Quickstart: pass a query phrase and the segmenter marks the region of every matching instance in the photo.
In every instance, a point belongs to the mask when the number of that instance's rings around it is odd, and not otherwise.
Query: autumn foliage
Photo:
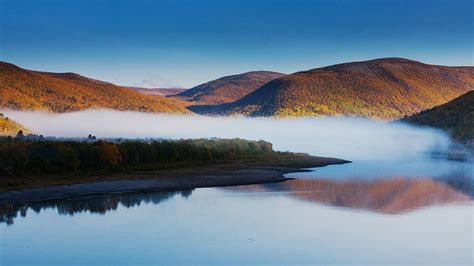
[[[29,132],[26,128],[14,121],[4,116],[1,112],[0,114],[0,136],[15,136],[20,130],[24,132],[24,133],[28,133]]]
[[[241,74],[223,77],[200,85],[180,93],[174,97],[190,102],[192,105],[211,104],[219,104],[232,102],[238,100],[257,89],[268,82],[277,78],[284,76],[284,74],[275,72],[263,71],[255,71]]]
[[[412,116],[403,119],[403,121],[415,124],[439,128],[444,130],[451,134],[456,139],[462,142],[470,143],[474,143],[474,90],[467,93],[447,103],[428,110],[426,110]]]
[[[150,96],[144,95],[127,88],[88,78],[72,73],[55,73],[41,72],[26,70],[5,62],[0,62],[0,108],[19,110],[41,110],[53,112],[68,112],[82,110],[92,108],[105,108],[125,111],[125,110],[145,112],[157,112],[190,113],[180,101],[159,96]]]
[[[205,107],[197,110],[201,114],[220,115],[233,115],[240,114],[252,116],[311,116],[316,115],[339,116],[360,116],[381,119],[394,119],[419,112],[447,102],[474,88],[474,67],[450,67],[429,65],[409,60],[397,58],[388,58],[369,61],[349,63],[320,68],[296,73],[273,80],[241,99],[233,103]]]

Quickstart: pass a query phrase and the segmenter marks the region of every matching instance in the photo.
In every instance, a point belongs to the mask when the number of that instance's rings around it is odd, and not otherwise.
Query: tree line
[[[272,144],[264,141],[253,141],[238,139],[202,139],[180,140],[155,140],[151,141],[129,140],[119,140],[75,141],[67,140],[35,139],[3,137],[0,140],[0,176],[21,176],[49,174],[65,174],[74,173],[81,174],[104,173],[125,170],[146,170],[161,169],[236,159],[249,158],[273,153]]]

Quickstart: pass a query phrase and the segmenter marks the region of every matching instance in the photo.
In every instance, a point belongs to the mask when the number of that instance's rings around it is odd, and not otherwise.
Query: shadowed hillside
[[[4,116],[1,112],[0,115],[0,136],[13,136],[17,135],[18,131],[22,130],[25,134],[29,132],[26,128],[14,121]]]
[[[272,81],[241,99],[233,103],[204,107],[194,110],[198,113],[212,115],[232,115],[241,114],[251,116],[302,116],[325,115],[348,116],[360,116],[381,119],[394,119],[419,112],[447,102],[470,90],[474,89],[474,67],[452,67],[429,65],[414,61],[398,58],[388,58],[368,61],[347,63],[295,73]]]
[[[178,94],[177,97],[184,100],[192,102],[194,104],[202,104],[209,105],[227,103],[235,101],[241,98],[257,89],[268,82],[277,78],[284,76],[284,74],[280,73],[264,71],[257,71],[253,72],[249,72],[237,75],[223,77],[197,86]]]
[[[108,83],[88,78],[72,73],[50,73],[26,70],[5,62],[0,62],[0,104],[0,108],[20,110],[41,110],[55,112],[66,112],[82,110],[90,108],[105,108],[119,110],[126,110],[146,112],[167,112],[186,113],[188,112],[179,101],[156,96],[146,96],[127,88],[121,87]]]
[[[449,102],[434,108],[427,110],[401,120],[406,122],[434,127],[442,129],[448,132],[456,139],[463,142],[472,143],[474,142],[474,91],[471,91]]]

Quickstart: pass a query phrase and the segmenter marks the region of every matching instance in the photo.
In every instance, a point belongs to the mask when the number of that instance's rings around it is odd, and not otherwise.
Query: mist
[[[355,118],[346,118],[324,117],[284,119],[268,118],[224,117],[206,117],[195,115],[176,115],[113,111],[109,110],[91,110],[71,113],[55,114],[43,112],[28,112],[4,110],[5,115],[27,127],[36,134],[58,137],[85,137],[90,134],[94,135],[99,138],[168,138],[172,139],[187,138],[239,138],[257,140],[261,139],[274,143],[274,149],[281,151],[304,152],[314,155],[335,157],[351,160],[385,160],[408,159],[424,155],[432,149],[445,149],[449,146],[450,140],[443,132],[432,129],[416,127],[400,123],[391,123]]]

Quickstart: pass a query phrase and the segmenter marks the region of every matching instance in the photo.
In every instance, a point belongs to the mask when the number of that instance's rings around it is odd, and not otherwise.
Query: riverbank
[[[307,168],[320,167],[333,164],[349,163],[349,161],[334,158],[318,157],[305,154],[282,153],[269,156],[263,156],[258,158],[233,160],[222,162],[216,164],[174,169],[120,173],[87,177],[67,177],[51,176],[19,178],[0,178],[0,204],[4,204],[86,196],[116,193],[156,191],[175,191],[206,187],[217,187],[256,184],[275,182],[283,182],[289,179],[284,177],[284,173],[303,171]]]

